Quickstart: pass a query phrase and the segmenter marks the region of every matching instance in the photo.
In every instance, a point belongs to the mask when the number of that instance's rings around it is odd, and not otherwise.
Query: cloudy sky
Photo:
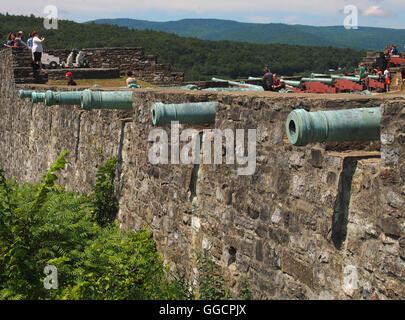
[[[58,18],[81,22],[101,18],[130,18],[155,21],[170,21],[188,18],[212,18],[233,20],[245,22],[303,24],[323,26],[332,25],[342,25],[345,19],[344,8],[349,5],[354,5],[358,10],[358,21],[360,26],[373,26],[405,29],[405,0],[70,0],[66,1],[56,0],[19,0],[15,3],[8,0],[0,0],[0,12],[3,13],[45,16],[44,8],[49,5],[54,5],[58,10]]]

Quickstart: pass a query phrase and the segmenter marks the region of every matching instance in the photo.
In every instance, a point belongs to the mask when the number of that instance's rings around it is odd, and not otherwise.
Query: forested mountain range
[[[185,19],[177,21],[161,22],[156,22],[132,19],[99,19],[94,21],[95,23],[110,24],[121,26],[125,26],[132,29],[162,31],[176,34],[181,36],[194,37],[209,40],[220,40],[243,41],[262,44],[277,43],[295,45],[318,46],[332,46],[342,48],[347,48],[373,50],[382,50],[387,45],[396,44],[402,50],[405,44],[405,29],[392,29],[386,28],[364,27],[360,26],[357,30],[346,30],[343,25],[339,26],[331,26],[325,27],[301,25],[292,25],[277,23],[271,23],[267,24],[259,23],[244,23],[230,20],[210,19]]]

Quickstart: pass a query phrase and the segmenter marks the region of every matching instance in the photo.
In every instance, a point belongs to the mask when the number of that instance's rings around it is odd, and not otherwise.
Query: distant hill
[[[43,19],[32,16],[0,15],[0,37],[4,42],[8,32],[22,30],[26,39],[29,32],[37,29],[44,38],[44,50],[51,49],[62,49],[106,47],[143,47],[146,54],[157,54],[159,63],[171,63],[173,71],[184,71],[186,81],[206,80],[215,77],[231,79],[262,75],[264,65],[269,64],[272,71],[282,75],[291,75],[304,74],[308,75],[312,72],[323,73],[332,68],[337,70],[339,67],[348,72],[352,71],[365,55],[365,51],[329,47],[301,46],[281,44],[257,44],[245,42],[219,41],[211,41],[188,37],[182,37],[170,33],[147,30],[139,31],[113,25],[92,23],[83,24],[65,20],[58,20],[58,30],[44,30]]]
[[[405,29],[396,29],[365,27],[360,27],[356,30],[346,30],[343,26],[318,27],[302,25],[292,25],[272,23],[268,24],[250,23],[243,23],[229,20],[209,19],[186,19],[177,21],[163,22],[154,22],[142,20],[130,19],[98,19],[93,22],[103,24],[111,24],[119,26],[124,26],[133,29],[142,30],[146,29],[174,33],[181,36],[192,37],[209,40],[220,40],[243,41],[262,44],[275,43],[294,45],[319,46],[331,46],[343,48],[347,48],[373,50],[381,51],[387,45],[396,44],[401,51],[405,44]]]

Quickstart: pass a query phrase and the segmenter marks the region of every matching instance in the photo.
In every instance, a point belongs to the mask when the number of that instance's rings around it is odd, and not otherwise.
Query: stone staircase
[[[366,56],[363,60],[364,63],[367,70],[371,70],[375,68],[380,68],[378,69],[383,70],[387,67],[387,62],[384,56],[384,53],[382,52],[369,51]]]
[[[15,83],[20,84],[31,83],[46,84],[48,80],[46,75],[43,73],[35,72],[33,67],[32,60],[31,52],[24,47],[12,47],[12,63],[14,78]]]

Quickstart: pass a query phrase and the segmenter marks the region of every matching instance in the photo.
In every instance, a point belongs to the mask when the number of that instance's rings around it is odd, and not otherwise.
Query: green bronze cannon
[[[83,91],[78,91],[56,92],[49,90],[44,93],[38,93],[34,91],[27,91],[21,90],[19,94],[21,98],[30,97],[33,103],[45,102],[46,106],[61,105],[80,105],[84,110],[99,109],[132,109],[132,91],[92,91],[88,89]]]
[[[56,92],[49,90],[44,93],[39,93],[35,91],[29,90],[20,90],[19,95],[20,99],[26,98],[30,98],[33,103],[45,102],[46,106],[61,105],[80,105],[81,92],[74,91],[64,92]]]
[[[132,97],[133,91],[93,91],[86,89],[88,90],[84,90],[81,96],[81,106],[84,110],[99,109],[121,109],[128,110],[132,109]]]
[[[363,108],[332,111],[324,111],[308,112],[302,109],[295,110],[289,114],[286,123],[286,130],[289,141],[296,146],[304,146],[310,143],[320,142],[359,141],[371,141],[380,139],[380,129],[381,111],[379,107],[374,108]]]
[[[152,110],[152,122],[154,126],[161,126],[172,123],[170,121],[177,121],[182,124],[200,124],[215,123],[216,111],[217,106],[219,102],[205,102],[195,103],[173,104],[165,104],[158,102],[153,105]]]

